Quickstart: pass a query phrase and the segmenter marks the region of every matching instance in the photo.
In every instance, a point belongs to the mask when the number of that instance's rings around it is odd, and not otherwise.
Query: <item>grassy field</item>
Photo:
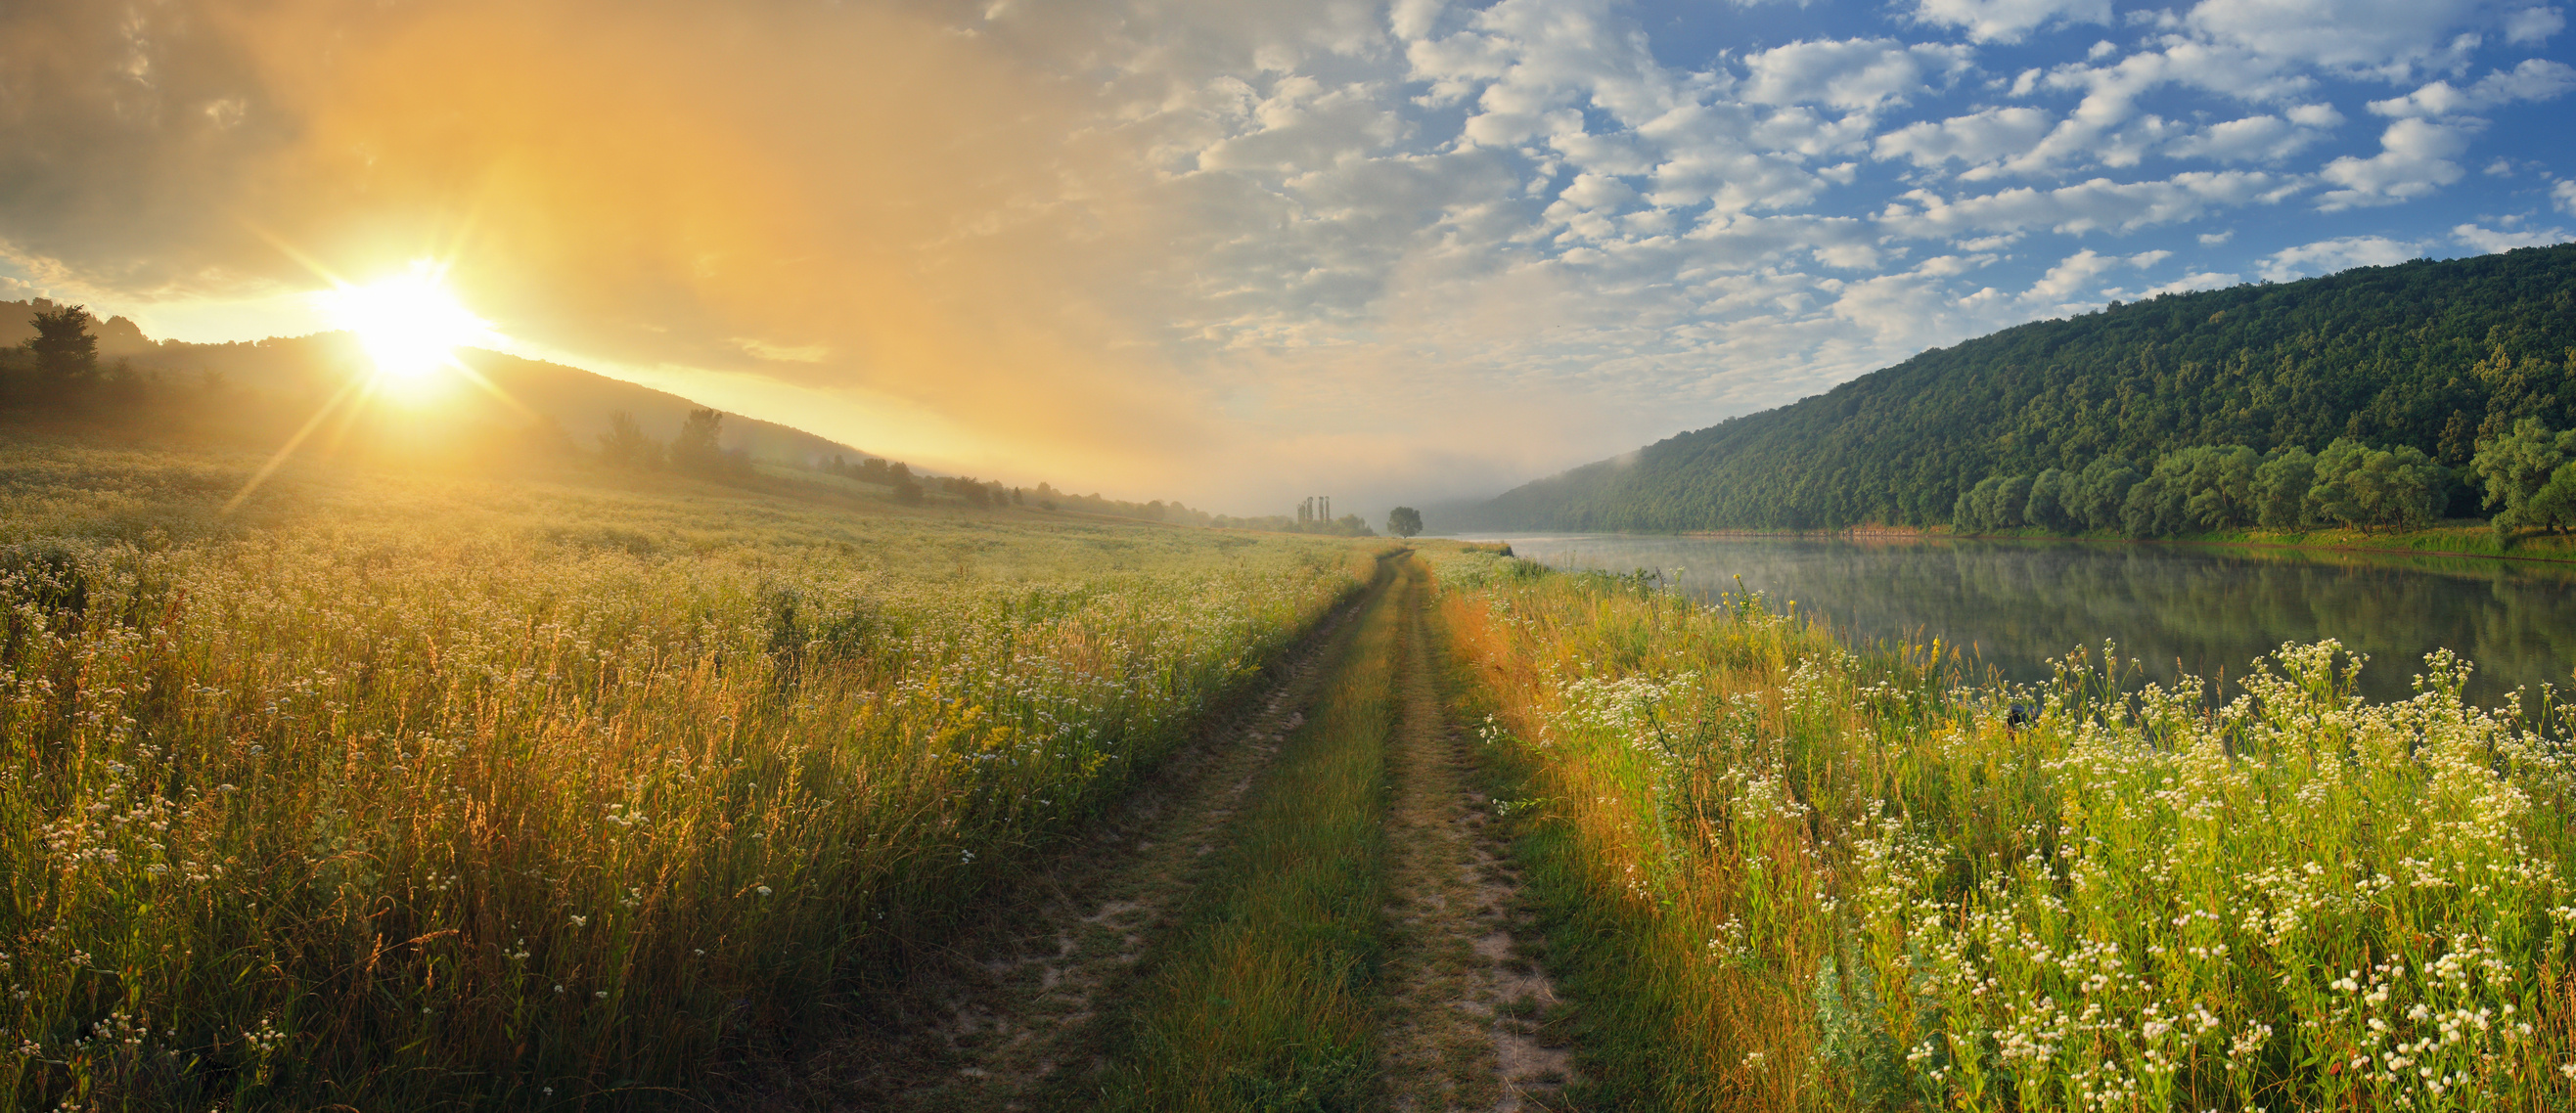
[[[2458,661],[2426,662],[2414,699],[2375,706],[2350,695],[2352,664],[2332,644],[2284,647],[2245,697],[2219,708],[2126,679],[2110,650],[2069,659],[2055,682],[2028,690],[1964,686],[1939,645],[1862,658],[1755,597],[1699,606],[1628,579],[1546,573],[1508,558],[1466,555],[1443,563],[1444,607],[1464,669],[1481,679],[1482,735],[1495,765],[1521,769],[1527,798],[1497,805],[1538,817],[1521,849],[1553,921],[1552,949],[1579,1000],[1592,1107],[1629,1109],[1884,1110],[2540,1110],[2576,1107],[2576,905],[2569,711],[2539,692],[2515,714],[2490,714],[2460,701]]]
[[[705,1090],[727,1063],[770,1052],[879,958],[934,937],[947,917],[1094,814],[1364,582],[1375,562],[1351,543],[1167,529],[871,514],[676,483],[576,473],[504,480],[284,473],[235,514],[219,514],[257,459],[89,448],[19,439],[0,446],[0,977],[16,1053],[0,1061],[0,1094],[19,1109],[604,1107]]]

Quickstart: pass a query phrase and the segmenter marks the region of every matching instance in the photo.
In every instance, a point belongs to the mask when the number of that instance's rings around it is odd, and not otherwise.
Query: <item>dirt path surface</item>
[[[1379,586],[1332,617],[1248,717],[1176,758],[1113,815],[1085,846],[1064,854],[1051,870],[1020,881],[985,921],[962,929],[954,951],[914,972],[906,988],[847,1037],[808,1060],[792,1081],[746,1107],[757,1110],[1023,1110],[1061,1068],[1095,1065],[1102,1042],[1099,1020],[1148,947],[1204,873],[1201,866],[1250,788],[1348,647],[1354,617],[1392,583],[1382,578]]]
[[[1438,688],[1426,575],[1409,566],[1405,580],[1403,714],[1388,761],[1393,787],[1388,824],[1391,947],[1385,982],[1387,1015],[1381,1051],[1389,1107],[1402,1113],[1552,1109],[1566,1084],[1570,1053],[1550,1029],[1563,1010],[1551,983],[1535,961],[1539,931],[1521,907],[1518,876],[1498,832],[1489,829],[1490,802],[1472,789],[1465,738],[1445,716]]]

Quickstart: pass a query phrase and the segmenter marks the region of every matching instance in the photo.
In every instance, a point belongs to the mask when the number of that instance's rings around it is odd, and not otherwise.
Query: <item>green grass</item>
[[[2460,701],[2457,662],[2430,661],[2415,699],[2376,706],[2351,695],[2350,662],[2331,645],[2284,648],[2244,698],[2220,708],[2151,686],[2140,692],[2097,653],[2035,689],[1963,686],[1954,660],[1920,647],[1864,658],[1751,598],[1705,607],[1613,577],[1538,574],[1516,561],[1462,557],[1443,570],[1453,640],[1495,709],[1485,739],[1526,766],[1536,824],[1522,847],[1581,1016],[1596,1105],[1640,1109],[2554,1109],[2576,1102],[2576,809],[2568,711],[2537,693],[2520,716],[2485,712]]]
[[[259,460],[19,441],[0,445],[0,978],[16,1054],[0,1060],[0,1095],[24,1108],[546,1108],[636,1104],[716,1086],[727,1065],[817,1024],[830,997],[901,948],[933,941],[954,912],[1086,822],[1364,582],[1372,561],[1347,543],[1172,530],[842,512],[784,498],[578,472],[511,480],[285,472],[236,514],[217,512]]]
[[[1129,1030],[1098,1107],[1113,1110],[1335,1111],[1368,1108],[1376,1091],[1376,987],[1385,919],[1384,832],[1388,740],[1396,726],[1401,624],[1423,586],[1420,568],[1407,560],[1397,584],[1374,600],[1307,722],[1291,734],[1230,831],[1218,872],[1195,894],[1176,935],[1158,954],[1130,1009]]]

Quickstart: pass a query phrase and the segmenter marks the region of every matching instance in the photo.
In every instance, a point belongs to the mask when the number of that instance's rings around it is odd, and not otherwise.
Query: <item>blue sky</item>
[[[942,468],[1260,513],[1322,490],[1356,509],[1486,492],[1823,389],[1926,348],[2127,298],[2565,241],[2576,227],[2575,72],[2561,5],[2440,0],[2257,0],[2151,5],[2104,0],[1915,0],[1850,4],[1394,0],[893,0],[865,5],[457,1],[433,5],[281,0],[252,19],[216,0],[175,0],[147,9],[21,6],[0,15],[0,294],[45,293],[135,315],[154,335],[220,340],[328,327],[309,295],[321,272],[363,278],[432,254],[509,343]]]

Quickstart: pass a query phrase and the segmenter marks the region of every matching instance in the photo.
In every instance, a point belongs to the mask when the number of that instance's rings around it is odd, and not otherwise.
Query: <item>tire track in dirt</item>
[[[1096,1067],[1103,1045],[1102,1016],[1187,896],[1204,879],[1204,863],[1248,791],[1350,646],[1356,616],[1395,584],[1388,567],[1374,586],[1327,620],[1248,716],[1174,758],[1091,835],[1047,870],[1016,881],[1017,893],[996,902],[986,921],[966,926],[942,959],[915,970],[894,1000],[870,1002],[871,1017],[804,1063],[792,1082],[745,1108],[756,1110],[1023,1110],[1062,1069]]]
[[[1429,618],[1428,579],[1416,565],[1405,570],[1403,716],[1388,760],[1394,786],[1388,819],[1390,883],[1398,897],[1388,911],[1392,943],[1386,973],[1387,1017],[1380,1048],[1388,1107],[1401,1113],[1554,1109],[1570,1078],[1570,1052],[1556,1032],[1565,1008],[1536,959],[1540,931],[1524,906],[1516,867],[1498,827],[1489,826],[1490,802],[1472,787],[1466,741],[1443,712]]]

